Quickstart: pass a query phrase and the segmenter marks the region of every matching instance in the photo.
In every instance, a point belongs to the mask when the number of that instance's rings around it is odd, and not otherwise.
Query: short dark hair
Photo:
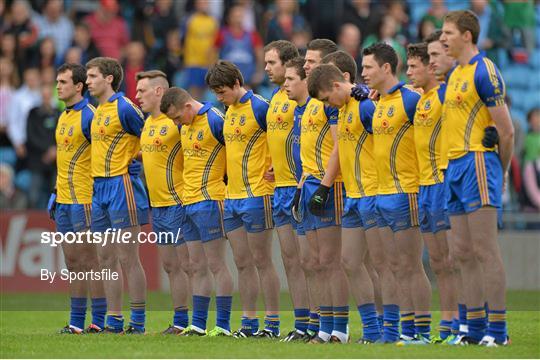
[[[87,62],[86,67],[87,70],[94,67],[98,68],[99,72],[105,77],[110,75],[114,76],[111,85],[114,91],[118,91],[121,83],[123,79],[123,70],[120,64],[117,59],[106,57],[96,57]]]
[[[136,75],[136,80],[137,82],[145,78],[150,80],[155,79],[161,79],[168,89],[169,84],[167,79],[167,75],[163,72],[159,70],[148,70],[150,71],[146,71],[138,72]]]
[[[414,44],[409,44],[407,48],[407,58],[411,58],[415,57],[419,58],[424,65],[428,65],[429,64],[429,60],[430,58],[427,49],[427,44],[425,43],[416,43]]]
[[[320,91],[327,91],[331,90],[334,82],[346,82],[345,78],[343,74],[339,68],[332,64],[322,64],[313,69],[308,78],[308,91],[310,96],[314,98],[318,98]]]
[[[57,74],[63,73],[67,71],[71,71],[73,84],[77,85],[77,84],[82,82],[83,86],[81,94],[85,93],[87,89],[86,81],[87,77],[85,67],[80,64],[70,63],[63,63],[57,70]]]
[[[437,30],[435,31],[423,39],[423,41],[427,44],[428,44],[439,41],[442,34],[442,32],[441,30]]]
[[[323,58],[327,55],[338,50],[338,48],[336,44],[331,40],[327,39],[314,39],[309,42],[307,46],[307,50],[318,51],[320,52],[321,56],[321,58]]]
[[[385,43],[376,43],[364,49],[362,53],[362,56],[373,55],[375,60],[379,66],[383,66],[383,64],[387,63],[390,65],[392,74],[395,75],[396,73],[398,62],[398,57],[396,51],[389,45]]]
[[[304,68],[305,60],[304,58],[298,56],[286,62],[285,65],[286,68],[294,68],[297,74],[300,78],[302,80],[304,80],[307,76]]]
[[[297,49],[292,42],[285,40],[277,40],[271,42],[264,47],[264,51],[265,53],[271,50],[276,50],[277,53],[282,64],[284,64],[288,61],[294,58],[300,56]]]
[[[472,43],[477,44],[478,39],[480,31],[480,26],[478,18],[472,11],[468,10],[458,10],[456,11],[452,11],[445,15],[444,22],[454,23],[460,32],[461,33],[470,32],[472,37]]]
[[[332,63],[344,73],[347,72],[350,76],[350,82],[354,84],[356,79],[357,73],[357,67],[356,63],[354,59],[351,55],[344,51],[338,49],[338,51],[331,53],[327,55],[323,58],[321,63],[324,64]]]
[[[172,104],[173,105],[178,108],[179,108],[186,104],[186,103],[192,99],[191,95],[185,90],[181,88],[175,87],[171,87],[165,91],[160,103],[160,110],[162,113],[166,113]]]
[[[218,62],[210,67],[206,74],[205,79],[206,84],[213,90],[226,86],[227,87],[233,88],[237,80],[240,86],[243,86],[244,82],[243,76],[237,66],[232,63],[232,62],[224,60],[218,60]]]

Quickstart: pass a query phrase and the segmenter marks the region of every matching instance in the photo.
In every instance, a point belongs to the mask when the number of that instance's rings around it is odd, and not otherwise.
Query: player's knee
[[[254,262],[252,257],[250,256],[234,256],[235,265],[236,265],[238,271],[240,272],[248,269],[254,266]]]
[[[430,265],[432,270],[436,276],[439,276],[443,274],[448,272],[450,270],[448,267],[448,261],[445,261],[445,257],[443,256],[434,256],[430,257]]]
[[[226,270],[226,264],[224,260],[222,259],[217,258],[215,259],[209,259],[208,262],[208,267],[211,273],[215,275],[221,272],[222,271]]]
[[[140,262],[139,258],[137,256],[133,256],[133,254],[125,252],[122,252],[122,253],[118,255],[118,259],[123,269],[130,269],[134,266],[136,266],[141,263]]]
[[[190,258],[189,265],[190,270],[194,273],[192,274],[202,275],[206,274],[208,271],[208,264],[205,259],[196,259]]]
[[[348,254],[344,256],[343,256],[341,260],[341,265],[346,273],[349,275],[352,275],[359,272],[360,267],[362,264],[359,258],[356,258]]]
[[[318,272],[319,264],[318,259],[314,256],[312,256],[308,253],[306,253],[301,255],[300,260],[300,264],[305,273],[308,275],[314,274],[317,270]]]
[[[115,269],[118,263],[118,257],[113,253],[105,253],[101,252],[103,253],[98,254],[98,258],[99,266],[103,269]]]
[[[282,258],[283,264],[285,269],[290,269],[295,267],[299,263],[299,259],[295,256],[292,254],[288,254],[282,253]]]
[[[455,260],[462,263],[471,261],[475,260],[476,255],[474,250],[472,246],[465,245],[461,244],[456,244],[455,248],[454,249],[453,256]]]
[[[75,272],[86,271],[85,267],[86,263],[82,257],[80,256],[66,256],[64,260],[65,260],[66,265],[67,269],[71,272]]]
[[[168,275],[176,273],[181,270],[180,264],[174,261],[163,261],[162,266],[163,269],[167,274]]]

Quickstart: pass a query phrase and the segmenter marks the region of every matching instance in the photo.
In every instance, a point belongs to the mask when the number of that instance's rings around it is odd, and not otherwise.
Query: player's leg
[[[189,240],[187,243],[190,261],[190,268],[192,272],[191,277],[192,281],[193,293],[192,300],[193,306],[192,325],[189,327],[196,332],[202,334],[206,334],[208,313],[211,293],[213,286],[213,282],[209,268],[202,241],[198,240],[193,241]]]
[[[449,229],[446,233],[447,239],[448,240],[450,263],[453,270],[453,277],[455,284],[457,304],[457,309],[453,315],[452,326],[452,335],[454,335],[450,340],[451,342],[455,341],[460,337],[465,336],[468,332],[466,302],[463,281],[459,264],[456,258],[456,249],[455,251],[456,244],[455,233],[453,229]]]
[[[374,299],[376,308],[379,327],[382,331],[383,323],[383,306],[382,291],[381,280],[378,273],[373,265],[369,251],[367,251],[364,259],[364,263],[367,270],[370,278],[373,285],[374,295]],[[364,237],[365,235],[365,229],[364,231]]]
[[[320,265],[318,255],[318,244],[316,231],[305,231],[303,228],[303,224],[301,224],[301,230],[299,230],[305,234],[298,233],[298,238],[300,261],[306,277],[310,307],[309,321],[306,340],[309,340],[318,334],[320,326],[319,308],[321,293],[321,279],[318,275],[320,271]]]

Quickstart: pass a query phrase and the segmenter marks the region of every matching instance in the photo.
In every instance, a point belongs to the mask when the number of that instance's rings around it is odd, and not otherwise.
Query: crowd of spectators
[[[135,102],[135,73],[145,69],[159,69],[165,72],[171,84],[187,88],[198,100],[214,100],[203,82],[206,69],[218,58],[229,59],[240,68],[248,86],[268,97],[272,87],[264,73],[263,48],[270,41],[284,39],[292,41],[302,54],[311,38],[330,38],[355,58],[360,69],[362,48],[381,40],[392,45],[400,56],[400,77],[405,80],[406,46],[421,39],[442,25],[443,17],[450,10],[469,8],[478,15],[481,25],[479,47],[503,69],[516,65],[540,69],[539,34],[540,2],[504,0],[378,0],[131,0],[0,0],[0,208],[45,208],[48,192],[54,185],[55,158],[54,135],[56,120],[64,105],[57,99],[55,87],[55,69],[64,62],[85,63],[96,55],[118,58],[124,66],[125,76],[121,90]],[[537,87],[528,88],[529,96],[539,98],[518,109],[524,115],[516,119],[517,139],[510,184],[507,188],[508,209],[540,212],[540,80]]]

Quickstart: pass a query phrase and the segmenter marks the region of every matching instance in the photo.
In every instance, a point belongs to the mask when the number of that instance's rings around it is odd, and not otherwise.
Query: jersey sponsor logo
[[[288,130],[289,123],[288,122],[284,122],[282,117],[281,116],[277,116],[276,121],[268,123],[268,129],[271,130]]]
[[[141,144],[141,151],[153,153],[154,152],[167,152],[168,150],[168,145],[164,144],[163,143],[161,138],[157,137],[153,139],[152,144]]]
[[[307,132],[317,132],[319,131],[319,127],[317,123],[316,125],[311,117],[309,118],[308,119],[307,124],[301,123],[301,131],[302,133]]]
[[[417,126],[431,127],[432,126],[434,122],[432,118],[431,117],[430,118],[428,113],[418,113],[414,121],[414,125]]]
[[[241,133],[241,130],[238,126],[236,129],[235,127],[234,133],[224,133],[224,137],[226,142],[245,142],[247,139],[247,135]]]
[[[351,131],[348,126],[346,126],[344,131],[342,131],[338,132],[338,140],[351,141],[357,141],[356,137]]]
[[[184,148],[184,154],[186,157],[193,158],[206,158],[208,154],[208,150],[204,149],[202,149],[200,144],[196,142],[192,144],[192,148]]]
[[[394,127],[389,124],[388,120],[384,119],[383,119],[380,126],[375,126],[373,129],[374,134],[379,135],[389,135],[393,133],[394,129]]]
[[[65,137],[63,142],[57,144],[57,151],[62,152],[72,152],[75,150],[75,146],[71,143],[71,141],[69,137]]]

